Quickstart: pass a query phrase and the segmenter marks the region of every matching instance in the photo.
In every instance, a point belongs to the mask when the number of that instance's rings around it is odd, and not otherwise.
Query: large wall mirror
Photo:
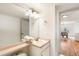
[[[16,4],[13,4],[9,3],[11,4],[8,3],[4,4],[6,3],[1,3],[0,6],[0,47],[4,47],[12,44],[16,44],[17,42],[21,42],[21,39],[25,38],[23,37],[27,35],[37,37],[39,36],[39,24],[38,17],[37,16],[33,16],[37,14],[38,16],[38,12],[36,12],[31,9],[31,11],[30,9],[30,7],[26,6],[25,8],[23,4],[18,4],[20,3]],[[29,9],[30,11],[30,12],[27,13],[27,11],[29,11]],[[29,13],[32,12],[32,15]]]

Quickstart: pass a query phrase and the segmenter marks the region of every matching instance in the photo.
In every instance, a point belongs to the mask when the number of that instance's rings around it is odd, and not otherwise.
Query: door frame
[[[22,42],[22,22],[23,18],[21,18],[20,21],[20,39]],[[25,20],[29,22],[29,20],[25,19]],[[28,19],[29,19],[29,18],[28,17]]]
[[[60,27],[59,25],[60,30],[59,30],[61,33],[61,14],[64,13],[74,11],[79,10],[79,7],[75,7],[77,8],[73,8],[62,12],[59,12],[59,19]],[[60,34],[60,39],[59,44],[62,44],[61,43],[61,36]],[[59,48],[60,49],[61,45],[59,45],[58,49]],[[59,53],[59,57],[60,55],[62,53]],[[60,51],[61,50],[59,50],[59,51]]]

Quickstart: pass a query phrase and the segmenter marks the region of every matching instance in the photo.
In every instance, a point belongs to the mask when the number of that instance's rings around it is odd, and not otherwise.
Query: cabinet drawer
[[[41,52],[41,56],[49,56],[49,47],[47,48],[43,51]]]
[[[48,42],[45,46],[41,47],[41,53],[46,50],[46,49],[50,47],[49,43]]]

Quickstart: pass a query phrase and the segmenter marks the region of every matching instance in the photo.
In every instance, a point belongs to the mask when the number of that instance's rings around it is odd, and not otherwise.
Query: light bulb
[[[67,18],[69,16],[63,15],[63,18]]]

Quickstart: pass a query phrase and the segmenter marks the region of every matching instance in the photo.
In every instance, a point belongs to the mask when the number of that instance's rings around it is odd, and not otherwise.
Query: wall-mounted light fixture
[[[32,10],[31,9],[27,9],[25,13],[26,16],[30,16],[32,14]]]

